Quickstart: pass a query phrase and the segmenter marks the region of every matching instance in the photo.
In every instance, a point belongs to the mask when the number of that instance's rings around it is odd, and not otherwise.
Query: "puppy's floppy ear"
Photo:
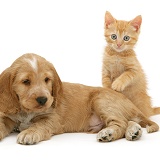
[[[52,81],[53,85],[52,84],[53,87],[52,89],[53,93],[53,97],[56,97],[54,98],[59,99],[62,92],[62,83],[59,76],[56,71],[53,65],[52,64],[53,77],[54,75],[53,79],[53,83]]]
[[[2,112],[6,114],[11,114],[16,113],[19,109],[19,104],[17,96],[15,92],[13,91],[12,86],[14,79],[15,75],[11,68],[11,67],[3,71],[1,75],[0,76],[0,112]]]

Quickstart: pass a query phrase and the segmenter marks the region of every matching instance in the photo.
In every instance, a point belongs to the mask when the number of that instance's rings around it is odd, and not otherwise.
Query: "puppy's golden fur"
[[[9,135],[12,131],[16,130],[20,131],[17,138],[17,142],[21,144],[33,144],[48,139],[53,135],[68,132],[91,132],[98,133],[97,138],[100,141],[111,141],[125,137],[129,140],[137,140],[141,135],[141,127],[147,127],[147,132],[153,132],[158,131],[159,127],[158,125],[144,116],[134,105],[134,104],[123,95],[112,90],[99,87],[92,87],[79,84],[75,84],[63,82],[63,84],[52,64],[47,61],[42,57],[35,54],[25,54],[20,57],[8,68],[0,75],[0,140]]]

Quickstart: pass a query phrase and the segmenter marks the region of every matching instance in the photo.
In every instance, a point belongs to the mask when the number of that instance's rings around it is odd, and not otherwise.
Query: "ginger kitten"
[[[121,92],[131,100],[147,117],[149,117],[156,114],[160,114],[160,108],[151,108],[151,99],[147,93],[147,84],[145,75],[140,63],[139,62],[133,49],[138,40],[138,37],[140,33],[140,28],[142,21],[142,19],[140,15],[136,17],[131,21],[117,20],[108,12],[106,12],[105,17],[105,31],[104,35],[108,45],[106,46],[104,55],[103,59],[102,74],[102,83],[104,87],[110,87],[116,91]]]

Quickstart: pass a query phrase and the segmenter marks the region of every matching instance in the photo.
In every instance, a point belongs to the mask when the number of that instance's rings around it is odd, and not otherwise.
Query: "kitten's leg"
[[[109,72],[105,71],[102,71],[102,83],[103,87],[107,88],[107,87],[111,88],[111,82],[112,84]]]
[[[138,93],[134,94],[134,96],[131,96],[130,99],[135,105],[136,107],[140,109],[143,114],[147,117],[148,117],[152,116],[156,114],[160,114],[160,107],[157,108],[153,107],[152,106],[151,102],[151,98],[148,94],[147,96],[147,93],[143,91],[143,92]],[[125,92],[126,95],[129,94],[130,91],[129,90],[126,94]],[[134,87],[130,88],[130,89],[134,90]],[[132,94],[133,95],[134,91],[132,92],[131,90]]]
[[[130,84],[131,84],[133,80],[136,75],[136,72],[131,70],[128,70],[123,73],[116,79],[115,80],[112,84],[111,88],[114,90],[122,92],[120,91],[122,91]]]
[[[141,136],[142,134],[142,130],[141,126],[137,123],[132,121],[129,121],[128,124],[127,131],[126,129],[125,135],[126,139],[130,141],[138,140]]]
[[[0,140],[1,140],[10,134],[13,130],[15,126],[15,122],[14,122],[10,119],[6,117],[0,117]]]

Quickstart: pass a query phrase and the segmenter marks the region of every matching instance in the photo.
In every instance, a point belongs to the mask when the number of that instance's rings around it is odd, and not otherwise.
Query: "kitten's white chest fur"
[[[110,72],[112,73],[111,76],[112,81],[113,81],[123,73],[125,69],[125,66],[123,65],[124,61],[125,60],[116,56],[109,56],[107,60],[107,63],[110,63],[108,64]]]

